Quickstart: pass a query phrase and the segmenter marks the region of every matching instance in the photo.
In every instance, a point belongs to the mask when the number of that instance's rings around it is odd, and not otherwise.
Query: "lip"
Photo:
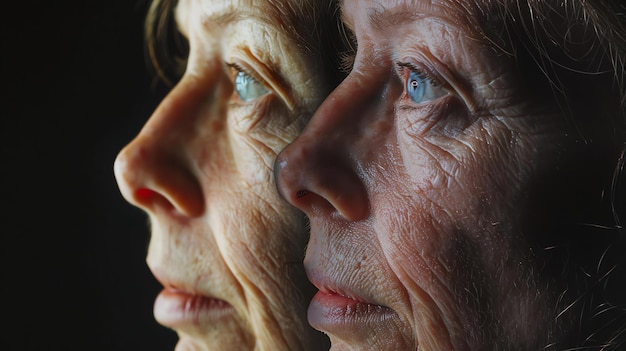
[[[315,329],[332,334],[340,335],[345,333],[348,334],[354,334],[354,332],[363,332],[365,333],[377,324],[385,322],[392,318],[397,317],[396,312],[392,309],[377,303],[367,298],[361,297],[365,294],[359,294],[336,282],[331,282],[318,274],[309,275],[312,282],[319,290],[313,298],[308,309],[308,321]]]
[[[161,284],[164,288],[157,297],[154,303],[153,312],[155,319],[164,326],[174,329],[191,331],[203,326],[214,325],[235,314],[235,310],[231,304],[225,300],[209,292],[203,291],[198,291],[195,284],[189,284],[182,280],[174,279],[174,272],[169,271],[156,267],[150,267],[154,276]]]
[[[186,327],[195,327],[215,323],[228,316],[233,312],[233,307],[227,302],[221,299],[194,294],[172,288],[165,288],[156,298],[154,306],[154,315],[156,320],[161,324],[167,327],[178,329]]]

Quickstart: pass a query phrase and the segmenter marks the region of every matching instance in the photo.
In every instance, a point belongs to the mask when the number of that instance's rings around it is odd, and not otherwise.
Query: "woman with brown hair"
[[[154,313],[158,322],[175,330],[180,336],[176,350],[314,350],[327,348],[327,337],[309,327],[306,321],[306,303],[312,295],[312,289],[304,274],[302,260],[308,235],[304,216],[281,199],[275,189],[271,167],[278,152],[298,134],[322,100],[337,83],[338,74],[332,55],[326,51],[339,36],[334,1],[305,0],[293,1],[155,0],[146,23],[149,53],[160,76],[177,82],[135,139],[121,151],[115,163],[115,173],[121,192],[129,202],[147,212],[152,230],[147,263],[164,290],[156,299]]]

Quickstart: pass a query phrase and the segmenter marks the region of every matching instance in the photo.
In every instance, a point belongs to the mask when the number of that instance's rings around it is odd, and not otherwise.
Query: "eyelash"
[[[340,67],[341,71],[345,74],[349,73],[354,65],[358,44],[356,37],[353,31],[343,24],[342,24],[340,29],[342,32],[342,39],[346,48],[346,50],[341,54],[340,59]]]
[[[404,62],[396,62],[398,74],[403,84],[404,91],[401,100],[405,108],[414,107],[434,101],[448,94],[449,90],[442,86],[441,81],[433,76],[429,71],[422,69],[412,63]]]
[[[231,80],[234,86],[235,94],[237,94],[237,101],[241,103],[248,103],[255,100],[271,90],[264,84],[264,80],[258,78],[258,76],[242,66],[236,63],[225,63],[230,68],[231,72]],[[244,99],[238,91],[237,93],[237,77],[241,73],[250,78],[256,83],[261,84],[261,89],[266,91],[261,91],[259,96],[253,97],[249,99]]]
[[[407,69],[411,72],[416,74],[419,78],[423,79],[433,86],[437,86],[441,85],[438,80],[433,77],[433,75],[411,63],[405,62],[397,62],[396,64],[398,68],[399,72],[401,72],[400,76],[404,79],[405,74],[403,70]]]
[[[234,63],[226,63],[226,65],[231,71],[231,77],[235,77],[238,72],[242,72],[250,77],[251,77],[258,81],[258,82],[262,82],[262,80],[259,80],[257,76],[249,71],[249,70],[238,64],[233,62]]]

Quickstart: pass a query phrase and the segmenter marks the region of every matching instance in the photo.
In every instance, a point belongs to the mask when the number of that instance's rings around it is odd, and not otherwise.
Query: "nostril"
[[[296,192],[296,198],[299,199],[308,195],[312,193],[311,192],[307,190],[300,190]]]
[[[114,164],[114,171],[118,185],[125,199],[132,204],[148,212],[164,210],[188,217],[198,217],[204,213],[204,196],[199,178],[193,171],[193,166],[185,162],[186,160],[160,144],[161,140],[150,137],[139,136],[121,151]]]
[[[170,194],[166,191],[161,192],[147,188],[138,188],[134,193],[133,203],[137,206],[145,210],[150,213],[165,211],[171,214],[184,215],[182,216],[192,217],[196,215],[189,208],[181,207],[181,205],[185,202],[174,198],[168,198],[167,195]]]
[[[135,193],[136,197],[144,201],[148,201],[152,199],[156,193],[152,190],[145,188],[139,188]]]
[[[302,135],[283,150],[276,159],[274,165],[275,182],[279,193],[285,200],[309,215],[337,213],[346,220],[353,221],[363,220],[369,217],[368,195],[364,186],[347,157],[342,157],[329,148],[321,147],[317,141],[306,138]]]

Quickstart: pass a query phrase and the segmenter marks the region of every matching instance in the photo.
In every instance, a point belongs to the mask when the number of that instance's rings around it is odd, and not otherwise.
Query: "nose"
[[[114,172],[118,186],[123,196],[127,201],[149,213],[160,211],[167,211],[184,216],[193,217],[201,215],[204,210],[204,201],[200,182],[194,173],[193,160],[187,153],[188,143],[194,138],[193,121],[198,116],[200,103],[203,97],[196,87],[197,83],[183,79],[160,104],[136,138],[120,151],[114,163]]]
[[[370,213],[368,195],[363,176],[364,159],[373,145],[369,144],[367,138],[372,135],[370,128],[376,119],[376,101],[380,101],[380,97],[375,97],[381,91],[374,75],[365,76],[351,74],[326,98],[302,133],[278,155],[274,165],[277,188],[283,198],[309,215],[328,214],[337,214],[350,221],[356,221],[368,218]]]

